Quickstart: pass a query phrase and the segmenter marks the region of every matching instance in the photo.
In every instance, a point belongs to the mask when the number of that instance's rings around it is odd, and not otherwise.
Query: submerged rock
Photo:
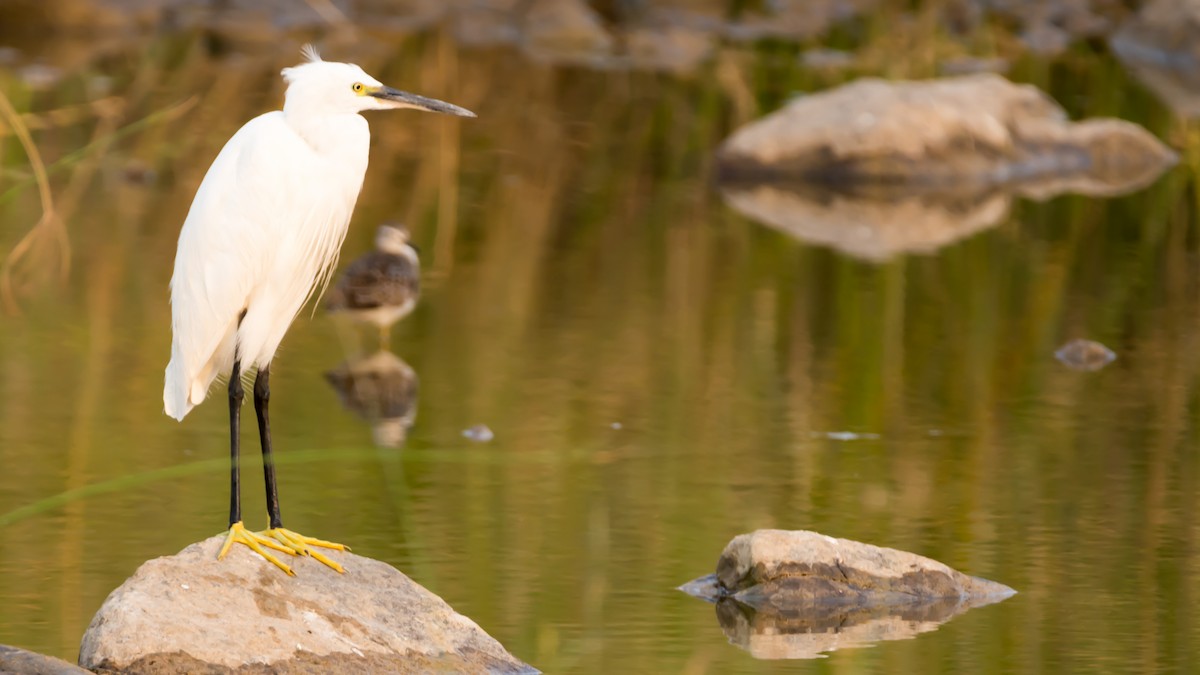
[[[866,645],[882,640],[907,638],[935,629],[938,625],[972,608],[997,602],[1013,595],[1016,591],[999,583],[965,575],[937,561],[910,553],[804,531],[761,530],[733,538],[720,556],[716,573],[681,586],[680,590],[717,604],[717,617],[730,640],[760,658],[810,658],[834,649]]]
[[[1091,371],[1099,370],[1113,361],[1117,358],[1117,354],[1103,344],[1093,341],[1080,339],[1076,339],[1069,342],[1055,352],[1055,357],[1062,363],[1068,367],[1076,370]]]
[[[985,189],[1061,180],[1067,190],[1082,185],[1098,192],[1113,192],[1147,184],[1176,162],[1176,155],[1148,132],[1133,123],[1109,118],[1071,123],[1059,105],[1035,87],[1014,84],[997,74],[981,74],[927,81],[891,82],[871,78],[859,80],[826,92],[798,98],[779,110],[738,130],[717,150],[721,177],[726,184],[798,181],[831,186],[891,186],[899,192],[948,192]]]
[[[89,675],[88,671],[60,659],[5,645],[0,645],[0,673],[7,675]]]
[[[130,673],[203,672],[260,672],[265,673],[358,672],[416,673],[420,672],[529,673],[537,671],[515,658],[471,620],[455,612],[448,604],[387,564],[349,553],[328,553],[348,570],[340,575],[308,557],[290,560],[298,576],[290,577],[243,546],[235,546],[224,560],[215,559],[224,537],[220,535],[189,546],[176,555],[148,561],[106,599],[83,637],[78,663],[91,670]]]

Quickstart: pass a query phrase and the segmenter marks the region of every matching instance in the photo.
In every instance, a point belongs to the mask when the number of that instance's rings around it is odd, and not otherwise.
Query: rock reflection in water
[[[380,447],[395,448],[403,445],[416,418],[418,394],[418,377],[411,366],[391,352],[381,350],[368,356],[351,359],[325,374],[326,379],[338,393],[342,403],[346,408],[371,424],[374,443]]]
[[[825,653],[843,649],[868,647],[883,641],[910,639],[927,632],[933,631],[946,622],[971,608],[969,601],[957,599],[927,599],[904,605],[863,607],[840,604],[826,604],[787,608],[764,606],[756,610],[731,598],[725,598],[716,602],[716,615],[721,628],[731,643],[745,650],[757,659],[805,659],[822,658]]]
[[[975,199],[932,199],[918,196],[889,199],[861,197],[828,191],[823,193],[814,187],[788,187],[772,184],[728,186],[721,192],[727,204],[755,221],[788,234],[802,241],[831,247],[854,258],[882,262],[897,255],[932,252],[1002,222],[1009,212],[1011,197],[995,194]]]
[[[727,205],[755,221],[809,243],[828,246],[848,256],[878,263],[903,254],[931,254],[949,245],[1006,221],[1015,195],[1043,201],[1067,192],[1096,197],[1118,196],[1143,188],[1158,176],[1145,174],[1128,179],[1082,175],[1068,178],[1051,178],[988,190],[926,191],[879,186],[860,186],[850,189],[799,182],[768,181],[759,183],[738,180],[724,184],[720,191]]]

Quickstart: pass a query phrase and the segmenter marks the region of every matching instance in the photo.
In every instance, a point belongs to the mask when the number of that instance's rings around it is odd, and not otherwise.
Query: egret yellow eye
[[[364,84],[355,82],[352,86],[352,90],[356,93],[361,94],[364,90]]]

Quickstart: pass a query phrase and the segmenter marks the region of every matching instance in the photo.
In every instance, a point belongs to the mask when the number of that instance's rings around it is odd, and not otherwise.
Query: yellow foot
[[[265,549],[270,548],[291,555],[297,555],[296,551],[267,536],[246,530],[240,521],[231,526],[225,541],[218,555],[218,560],[224,557],[235,542],[244,544],[273,564],[277,566],[290,576],[295,576],[291,568]]]
[[[310,556],[340,573],[344,573],[344,568],[312,547],[319,547],[342,551],[350,550],[349,548],[341,544],[326,541],[302,535],[284,528],[275,528],[264,531],[262,534],[272,538],[284,547],[292,554]]]

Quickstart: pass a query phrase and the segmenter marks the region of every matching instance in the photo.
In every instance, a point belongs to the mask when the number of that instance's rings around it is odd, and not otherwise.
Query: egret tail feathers
[[[206,398],[209,387],[217,375],[215,364],[210,360],[200,372],[190,377],[185,373],[175,358],[166,367],[164,393],[164,413],[180,422],[196,406]]]

